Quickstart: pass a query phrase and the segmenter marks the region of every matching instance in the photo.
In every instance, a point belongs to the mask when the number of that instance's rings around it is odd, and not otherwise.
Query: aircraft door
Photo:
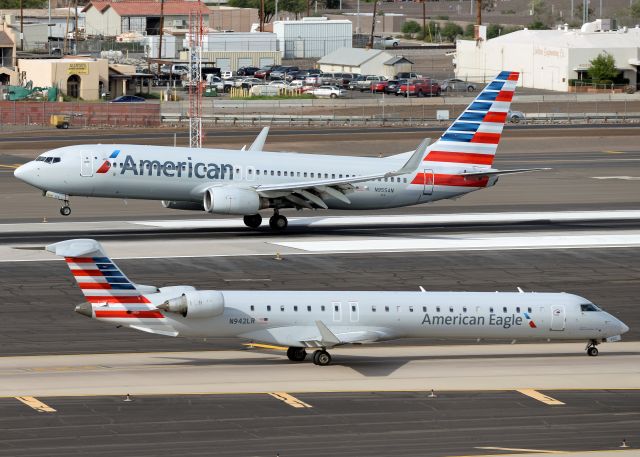
[[[434,175],[433,170],[429,169],[424,169],[423,172],[423,195],[432,195],[433,193],[434,181]]]
[[[550,330],[555,331],[564,331],[566,323],[566,316],[565,307],[561,305],[553,305],[551,308],[551,323]]]
[[[81,158],[81,164],[80,175],[83,177],[89,177],[93,176],[93,157],[91,153],[82,153]]]
[[[359,320],[359,306],[358,302],[349,302],[348,305],[349,305],[350,315],[350,321],[353,322],[358,322]]]
[[[333,321],[336,322],[341,322],[342,320],[341,302],[332,302],[333,316]]]

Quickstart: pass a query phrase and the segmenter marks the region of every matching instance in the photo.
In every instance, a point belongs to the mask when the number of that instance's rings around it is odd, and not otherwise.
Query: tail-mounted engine
[[[188,291],[178,297],[170,299],[159,305],[158,309],[179,314],[186,318],[193,319],[214,317],[220,315],[224,312],[224,295],[219,291]]]

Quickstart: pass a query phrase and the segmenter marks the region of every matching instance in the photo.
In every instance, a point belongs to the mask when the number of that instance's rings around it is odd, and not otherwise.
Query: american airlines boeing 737
[[[42,190],[45,195],[62,201],[61,215],[71,214],[69,203],[71,196],[161,200],[165,208],[205,211],[220,214],[243,215],[246,226],[256,228],[262,224],[261,210],[273,209],[273,216],[268,220],[271,228],[280,230],[287,227],[287,218],[279,213],[283,208],[308,209],[378,209],[408,206],[456,197],[494,185],[501,174],[525,172],[539,169],[498,170],[492,167],[497,148],[519,76],[517,72],[503,71],[474,100],[435,143],[426,140],[414,151],[383,158],[352,157],[263,151],[267,130],[263,131],[247,150],[201,149],[132,145],[80,145],[54,149],[17,168],[14,173],[17,178]]]
[[[587,355],[598,356],[597,344],[607,341],[618,341],[629,327],[585,298],[567,293],[453,292],[303,291],[279,291],[197,290],[190,286],[155,287],[136,284],[130,281],[105,253],[97,241],[89,239],[66,240],[47,246],[47,250],[65,259],[87,301],[75,308],[76,312],[109,323],[159,335],[203,338],[236,337],[251,341],[286,346],[290,361],[304,361],[308,349],[313,349],[313,363],[325,366],[332,361],[327,349],[348,344],[364,344],[402,338],[451,338],[541,340],[587,340]]]

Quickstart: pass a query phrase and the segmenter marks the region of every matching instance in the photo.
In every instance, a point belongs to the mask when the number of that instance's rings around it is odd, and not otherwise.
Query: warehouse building
[[[352,47],[352,23],[347,20],[329,20],[325,17],[308,17],[298,21],[276,21],[272,23],[273,31],[277,36],[280,50],[284,59],[301,58],[319,58],[339,49]]]
[[[391,80],[398,72],[408,72],[412,70],[413,62],[402,56],[395,56],[383,50],[375,49],[349,48],[342,48],[331,53],[321,58],[318,62],[319,68],[324,72],[342,72],[369,75],[375,75],[384,76]]]
[[[630,86],[636,87],[639,81],[640,51],[640,28],[609,30],[608,21],[599,20],[586,24],[579,30],[571,30],[566,27],[555,30],[521,30],[484,41],[466,40],[458,40],[455,59],[456,67],[455,71],[456,77],[473,82],[487,82],[503,70],[517,71],[521,74],[519,84],[524,87],[560,91],[570,91],[570,80],[588,79],[587,70],[590,66],[590,60],[605,52],[613,56],[617,67],[629,81]]]

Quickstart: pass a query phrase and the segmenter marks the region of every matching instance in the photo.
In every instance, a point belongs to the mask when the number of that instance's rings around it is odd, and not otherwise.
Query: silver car
[[[476,85],[472,83],[458,79],[454,78],[452,79],[447,79],[442,81],[440,85],[442,90],[446,92],[461,91],[468,92],[472,92],[476,90]]]

